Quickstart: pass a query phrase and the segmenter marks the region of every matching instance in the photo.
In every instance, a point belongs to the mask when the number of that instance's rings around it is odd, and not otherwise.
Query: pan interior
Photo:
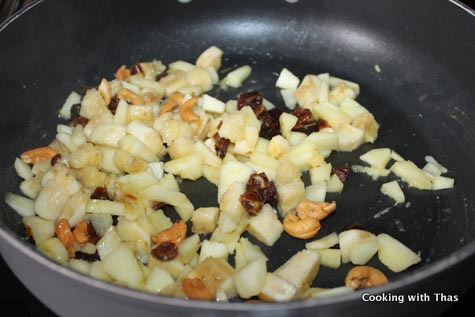
[[[409,274],[459,249],[474,239],[474,181],[470,174],[475,160],[475,133],[473,125],[475,97],[470,86],[474,79],[474,60],[466,57],[473,56],[475,44],[461,39],[473,39],[468,30],[473,23],[470,17],[460,18],[448,2],[442,1],[427,15],[423,4],[410,1],[385,1],[384,5],[374,1],[300,1],[296,4],[249,1],[229,2],[207,1],[182,4],[176,1],[147,2],[131,7],[129,1],[103,1],[94,3],[73,1],[44,2],[30,10],[0,33],[0,87],[3,114],[0,118],[2,152],[0,192],[18,192],[19,180],[12,167],[14,159],[24,150],[47,143],[54,138],[56,125],[61,122],[56,113],[71,90],[80,92],[82,84],[97,85],[102,77],[111,78],[119,65],[160,58],[165,63],[180,59],[192,62],[207,46],[216,45],[225,51],[222,71],[246,64],[253,67],[252,76],[242,88],[215,92],[221,98],[233,98],[242,91],[257,90],[278,106],[284,105],[278,91],[274,87],[277,73],[285,66],[301,78],[307,73],[328,73],[360,83],[361,93],[357,100],[371,111],[381,125],[378,141],[368,144],[351,153],[333,153],[329,159],[334,166],[360,164],[358,157],[367,150],[378,147],[389,147],[422,167],[425,155],[431,155],[449,169],[448,176],[456,178],[455,189],[432,192],[416,190],[403,186],[408,204],[397,205],[379,192],[380,185],[394,178],[375,180],[361,174],[350,174],[343,193],[326,196],[337,201],[338,207],[336,214],[323,221],[320,236],[341,231],[356,222],[373,233],[388,233],[420,253],[424,262],[410,270]],[[304,241],[296,241],[284,234],[273,249],[260,245],[269,258],[268,267],[272,271],[304,246]],[[182,188],[196,206],[216,206],[215,189],[204,181],[195,182],[183,181]],[[322,268],[315,284],[321,287],[340,286],[350,265],[339,270]],[[22,238],[25,232],[20,219],[1,200],[0,222]],[[438,16],[450,20],[459,31],[456,36],[433,20]],[[370,263],[394,277],[375,257]],[[389,207],[389,212],[374,216]],[[56,17],[45,22],[44,16]]]

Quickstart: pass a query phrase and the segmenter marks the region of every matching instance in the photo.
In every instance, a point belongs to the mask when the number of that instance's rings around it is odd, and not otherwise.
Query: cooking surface
[[[38,316],[51,314],[48,310],[31,295],[19,283],[11,274],[2,261],[1,266],[0,276],[2,276],[2,283],[0,303],[0,314],[6,316],[15,314],[17,316]],[[470,308],[470,304],[471,299],[475,297],[475,289],[472,289],[463,299],[463,300],[451,309],[447,314],[448,315],[460,313],[462,309]],[[382,136],[388,127],[386,125],[381,131]],[[434,219],[438,224],[441,219]],[[289,69],[293,69],[292,64]],[[281,69],[276,66],[276,70]],[[428,308],[430,307],[430,303],[428,303]],[[473,307],[471,311],[475,311]],[[429,98],[431,96],[425,96]],[[363,99],[362,102],[365,104]]]

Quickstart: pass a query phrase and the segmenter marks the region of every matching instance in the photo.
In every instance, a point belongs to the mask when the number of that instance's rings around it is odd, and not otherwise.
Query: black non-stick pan
[[[194,0],[186,4],[174,0],[160,1],[137,1],[111,0],[93,1],[52,0],[39,2],[10,19],[0,28],[0,95],[1,193],[17,190],[19,183],[12,166],[15,157],[24,150],[46,143],[54,138],[58,109],[71,90],[80,91],[81,84],[96,85],[102,77],[111,78],[118,65],[159,58],[165,63],[180,59],[191,61],[210,45],[216,45],[225,51],[223,70],[247,63],[253,67],[252,77],[242,89],[216,93],[224,99],[250,89],[262,92],[266,98],[282,107],[283,103],[274,85],[277,73],[285,66],[301,77],[308,73],[326,72],[360,83],[361,91],[358,101],[367,107],[381,124],[380,135],[375,144],[367,144],[353,153],[333,153],[329,160],[335,165],[357,163],[359,155],[374,147],[389,147],[421,166],[426,155],[431,155],[450,170],[448,175],[456,179],[455,189],[432,192],[403,188],[409,203],[395,206],[379,192],[380,185],[388,179],[375,181],[362,174],[350,174],[343,193],[327,197],[338,201],[338,212],[324,221],[321,236],[357,224],[372,232],[390,234],[421,254],[422,262],[403,273],[392,274],[375,259],[369,264],[380,268],[390,277],[391,283],[370,292],[390,294],[430,294],[431,302],[364,302],[361,298],[363,291],[284,304],[215,303],[170,298],[131,290],[89,278],[50,261],[24,240],[24,229],[20,218],[2,202],[0,216],[0,248],[2,256],[22,282],[41,300],[60,315],[85,316],[211,315],[302,316],[349,314],[353,316],[382,314],[397,315],[409,311],[432,315],[450,305],[448,301],[436,301],[434,293],[460,296],[475,280],[475,193],[473,189],[475,185],[475,22],[474,13],[455,1],[369,0],[347,1],[339,0],[261,1],[249,0],[232,1]],[[263,249],[268,257],[268,270],[275,269],[294,253],[304,247],[304,243],[283,235],[275,247]],[[181,187],[197,207],[216,204],[214,190],[203,181],[193,183],[185,181]],[[313,286],[334,287],[342,285],[350,265],[344,265],[338,270],[321,268]],[[389,207],[388,213],[377,213]]]

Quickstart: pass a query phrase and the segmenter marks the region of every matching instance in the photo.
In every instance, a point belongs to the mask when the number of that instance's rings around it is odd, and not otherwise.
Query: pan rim
[[[178,309],[211,309],[223,311],[244,312],[250,312],[263,311],[267,312],[276,311],[322,307],[361,300],[361,296],[366,290],[360,290],[335,296],[312,298],[300,301],[281,303],[264,303],[257,305],[250,305],[242,303],[220,302],[213,302],[185,299],[158,295],[128,288],[115,284],[102,281],[76,271],[51,260],[17,237],[11,229],[0,223],[0,238],[31,260],[42,265],[47,269],[58,273],[64,277],[111,294],[120,296],[124,299],[142,301],[150,305],[162,305]],[[406,275],[385,285],[372,288],[373,293],[388,293],[396,291],[406,286],[426,281],[475,255],[475,240],[448,255],[411,274]],[[22,15],[37,5],[41,4],[45,0],[38,0],[15,13],[0,24],[0,32]],[[447,0],[452,4],[469,14],[475,17],[475,10],[457,0]]]

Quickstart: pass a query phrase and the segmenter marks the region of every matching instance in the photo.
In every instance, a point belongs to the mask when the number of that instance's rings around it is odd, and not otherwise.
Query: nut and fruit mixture
[[[448,171],[431,156],[426,157],[427,164],[421,169],[389,148],[375,148],[359,157],[366,165],[334,166],[327,160],[333,151],[352,151],[364,143],[376,141],[379,125],[369,110],[356,101],[360,88],[358,84],[323,73],[299,78],[284,67],[276,81],[285,107],[277,108],[259,92],[240,93],[236,100],[221,100],[207,93],[217,85],[224,89],[238,89],[251,74],[251,66],[243,65],[219,78],[223,50],[213,46],[203,52],[194,63],[176,61],[166,66],[157,60],[119,67],[113,79],[104,79],[95,87],[88,88],[82,95],[71,93],[59,113],[68,123],[58,125],[56,137],[50,144],[25,151],[15,160],[14,167],[22,181],[20,186],[21,196],[9,192],[4,199],[23,219],[27,236],[31,237],[40,251],[56,261],[95,278],[154,293],[195,299],[224,301],[237,297],[254,301],[289,301],[385,284],[388,280],[381,271],[364,265],[376,254],[389,271],[399,272],[421,261],[418,255],[396,239],[384,233],[377,235],[361,229],[351,229],[321,237],[317,234],[327,218],[338,216],[338,201],[325,201],[326,193],[341,193],[349,173],[365,173],[374,178],[385,177],[392,173],[410,187],[433,190],[453,187],[453,179],[441,175]],[[268,271],[266,257],[254,240],[271,247],[282,235],[289,235],[295,239],[316,239],[307,243],[305,249],[293,254],[275,272]],[[203,177],[217,189],[218,206],[195,206],[180,189],[181,180],[193,181]],[[310,287],[321,265],[336,269],[348,262],[358,265],[350,270],[342,286],[330,290]],[[400,204],[406,201],[398,179],[383,184],[381,192]],[[305,186],[301,173],[310,173],[311,185]],[[251,238],[241,237],[246,231]]]

